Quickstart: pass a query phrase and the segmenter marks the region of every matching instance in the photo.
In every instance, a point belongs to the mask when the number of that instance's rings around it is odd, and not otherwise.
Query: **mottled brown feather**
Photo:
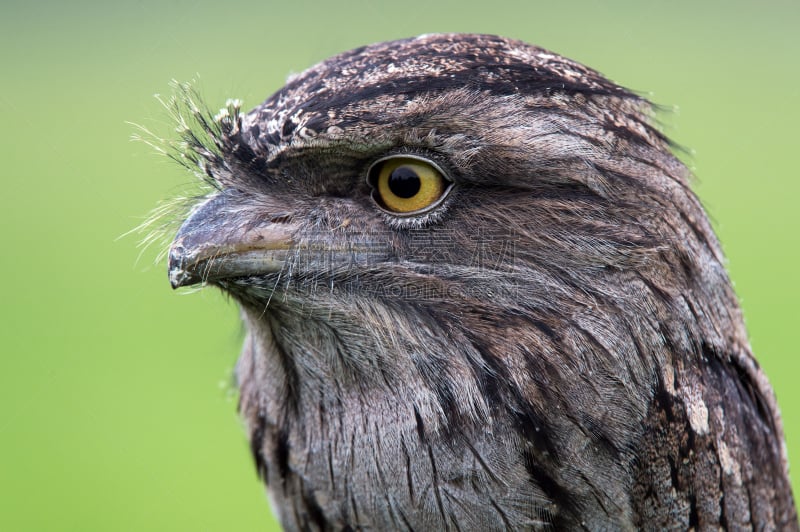
[[[284,527],[289,530],[718,529],[798,529],[778,410],[771,388],[752,356],[738,303],[724,268],[722,252],[698,198],[690,191],[689,173],[652,122],[652,105],[592,70],[543,49],[495,36],[448,34],[375,44],[336,56],[290,79],[284,87],[245,116],[235,106],[187,134],[187,155],[219,189],[190,215],[171,250],[171,277],[175,286],[207,279],[239,300],[248,334],[238,369],[241,412],[247,423],[258,468]],[[401,218],[377,206],[365,174],[373,161],[391,154],[411,154],[433,160],[455,184],[441,205],[427,212]],[[192,272],[189,258],[207,242],[251,242],[280,233],[293,243],[289,249],[268,251],[282,267],[238,276],[218,274],[241,259],[223,249]]]

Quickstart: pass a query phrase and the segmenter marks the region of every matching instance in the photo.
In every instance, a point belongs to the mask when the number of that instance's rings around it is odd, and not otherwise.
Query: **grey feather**
[[[702,206],[690,189],[690,173],[672,153],[669,142],[652,123],[652,105],[592,70],[543,49],[499,37],[476,35],[432,35],[364,47],[332,58],[289,80],[286,86],[246,115],[233,106],[213,120],[194,108],[196,128],[186,130],[185,159],[198,165],[217,190],[186,220],[169,252],[174,286],[206,281],[238,299],[248,333],[237,371],[243,413],[256,462],[284,528],[294,530],[718,529],[798,529],[778,409],[769,383],[752,356],[738,303],[723,265],[723,255]],[[367,172],[373,162],[390,154],[423,156],[443,170],[454,185],[435,208],[400,217],[377,206]]]

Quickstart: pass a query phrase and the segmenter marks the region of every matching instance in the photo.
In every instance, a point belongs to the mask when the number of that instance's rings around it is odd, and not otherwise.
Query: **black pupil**
[[[421,182],[417,173],[411,168],[404,166],[400,166],[392,171],[388,180],[388,186],[392,193],[401,198],[410,198],[417,194],[421,187]]]

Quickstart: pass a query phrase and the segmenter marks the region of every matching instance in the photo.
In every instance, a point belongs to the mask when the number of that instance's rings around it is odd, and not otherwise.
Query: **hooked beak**
[[[235,199],[239,193],[232,189],[227,189],[213,196],[195,208],[178,232],[170,248],[168,267],[170,283],[173,288],[231,278],[261,275],[280,271],[293,245],[292,233],[297,228],[291,224],[266,221],[254,224],[251,219],[242,219],[247,213]]]

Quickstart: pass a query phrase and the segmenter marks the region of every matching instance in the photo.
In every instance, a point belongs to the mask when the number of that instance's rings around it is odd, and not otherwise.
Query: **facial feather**
[[[701,205],[689,186],[689,172],[670,151],[670,143],[653,125],[651,104],[585,67],[542,49],[493,36],[432,35],[357,49],[328,60],[291,79],[286,86],[245,116],[233,104],[213,122],[194,104],[186,104],[197,127],[184,129],[183,159],[195,164],[220,192],[193,213],[178,234],[170,254],[174,279],[208,280],[238,299],[249,332],[238,368],[242,413],[248,423],[254,456],[286,528],[468,529],[685,527],[735,523],[796,527],[796,514],[788,482],[780,422],[771,389],[752,358],[738,304],[723,265],[722,252]],[[411,155],[431,162],[453,185],[436,207],[399,215],[377,206],[367,169],[381,158]],[[201,236],[214,256],[189,253]],[[743,466],[754,451],[758,469]],[[278,247],[276,233],[289,244]]]

